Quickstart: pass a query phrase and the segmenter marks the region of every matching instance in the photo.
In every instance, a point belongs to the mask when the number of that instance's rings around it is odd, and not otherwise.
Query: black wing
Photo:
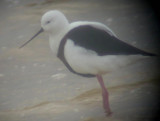
[[[85,48],[86,49],[92,50],[96,52],[97,54],[101,56],[106,55],[130,55],[141,54],[147,56],[153,56],[154,54],[149,53],[132,46],[126,43],[111,35],[105,31],[91,26],[92,25],[81,25],[71,30],[67,33],[66,38],[67,38],[71,39],[74,43],[74,44]]]

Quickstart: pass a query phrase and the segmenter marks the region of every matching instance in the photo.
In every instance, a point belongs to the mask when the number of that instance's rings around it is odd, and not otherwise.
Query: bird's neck
[[[66,29],[62,29],[57,31],[53,33],[54,32],[50,33],[49,34],[49,44],[51,49],[55,56],[56,56],[58,51],[59,45],[62,39],[68,30],[69,28],[69,23],[67,26],[66,24],[64,28]]]

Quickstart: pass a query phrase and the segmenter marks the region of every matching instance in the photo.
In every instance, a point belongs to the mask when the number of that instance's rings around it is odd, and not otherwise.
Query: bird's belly
[[[111,72],[125,66],[134,62],[144,57],[140,55],[114,55],[98,56],[94,51],[88,50],[78,46],[74,45],[73,41],[71,40],[67,40],[64,50],[64,55],[68,63],[72,68],[75,71],[82,74],[92,74],[96,75],[97,74],[102,74],[106,73]]]

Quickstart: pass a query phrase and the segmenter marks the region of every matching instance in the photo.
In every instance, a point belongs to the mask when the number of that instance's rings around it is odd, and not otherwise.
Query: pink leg
[[[109,95],[107,90],[104,84],[103,79],[101,75],[97,75],[97,78],[99,82],[102,89],[103,103],[104,108],[106,113],[108,114],[106,115],[111,115],[112,114],[109,103]]]

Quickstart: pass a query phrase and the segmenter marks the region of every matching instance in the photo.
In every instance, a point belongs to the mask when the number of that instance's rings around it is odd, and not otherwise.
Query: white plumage
[[[87,50],[81,47],[77,46],[75,46],[73,42],[68,39],[65,46],[65,52],[64,50],[65,57],[70,66],[77,72],[85,74],[86,73],[95,74],[103,74],[109,72],[111,72],[121,67],[123,67],[139,59],[144,57],[145,56],[137,55],[131,55],[127,56],[119,55],[102,56],[98,56],[95,52],[91,50]],[[57,53],[59,46],[61,40],[67,32],[76,27],[83,25],[90,25],[96,28],[104,30],[110,34],[111,36],[115,36],[116,37],[115,33],[113,33],[113,31],[103,24],[96,22],[89,22],[85,21],[75,22],[69,24],[68,20],[65,17],[61,12],[54,10],[55,11],[50,11],[43,15],[41,23],[41,25],[45,31],[49,32],[49,36],[50,46],[55,55],[57,55]],[[54,23],[54,27],[50,22],[47,26],[46,22],[49,21],[53,21]]]
[[[57,28],[57,26],[53,27],[52,29],[55,29],[55,30],[48,30],[48,28],[46,28],[47,30],[46,31],[49,31],[49,42],[50,42],[50,46],[52,50],[55,53],[56,56],[56,53],[57,53],[61,39],[64,37],[65,34],[67,33],[68,31],[72,30],[74,28],[78,27],[78,26],[81,26],[81,25],[90,25],[92,26],[99,29],[105,30],[106,32],[108,32],[109,34],[113,36],[116,36],[115,33],[110,29],[108,27],[103,24],[97,22],[79,21],[79,22],[73,22],[73,23],[69,23],[66,18],[63,18],[63,20],[60,21],[58,24],[60,25],[63,25],[63,28],[62,27],[59,27]],[[50,14],[55,14],[55,15],[58,14],[58,15],[61,15],[61,14],[59,14],[59,11],[50,11],[48,12],[42,16],[41,26],[44,27],[43,29],[45,30],[45,27],[44,26],[46,25],[43,25],[45,22],[42,21],[48,21],[45,19],[47,15],[48,16],[49,15],[50,16]],[[50,32],[50,31],[53,31],[53,32]],[[56,19],[58,19],[57,17]],[[50,27],[49,29],[51,29]],[[63,20],[65,20],[63,21]],[[62,29],[60,30],[60,29]],[[61,22],[62,22],[62,23]],[[63,24],[64,23],[64,24]],[[58,33],[57,33],[58,32]]]
[[[112,113],[110,109],[107,89],[106,89],[101,75],[111,72],[132,63],[140,59],[150,56],[154,56],[154,54],[149,53],[132,46],[118,39],[115,34],[108,27],[103,24],[97,22],[93,22],[81,21],[77,22],[69,23],[64,14],[57,10],[53,10],[46,13],[42,16],[41,23],[42,29],[34,36],[31,39],[21,46],[21,48],[43,31],[46,31],[49,35],[49,41],[50,47],[54,54],[61,59],[68,69],[72,72],[79,75],[93,77],[91,76],[96,76],[102,88],[103,104],[105,110],[108,115]]]

